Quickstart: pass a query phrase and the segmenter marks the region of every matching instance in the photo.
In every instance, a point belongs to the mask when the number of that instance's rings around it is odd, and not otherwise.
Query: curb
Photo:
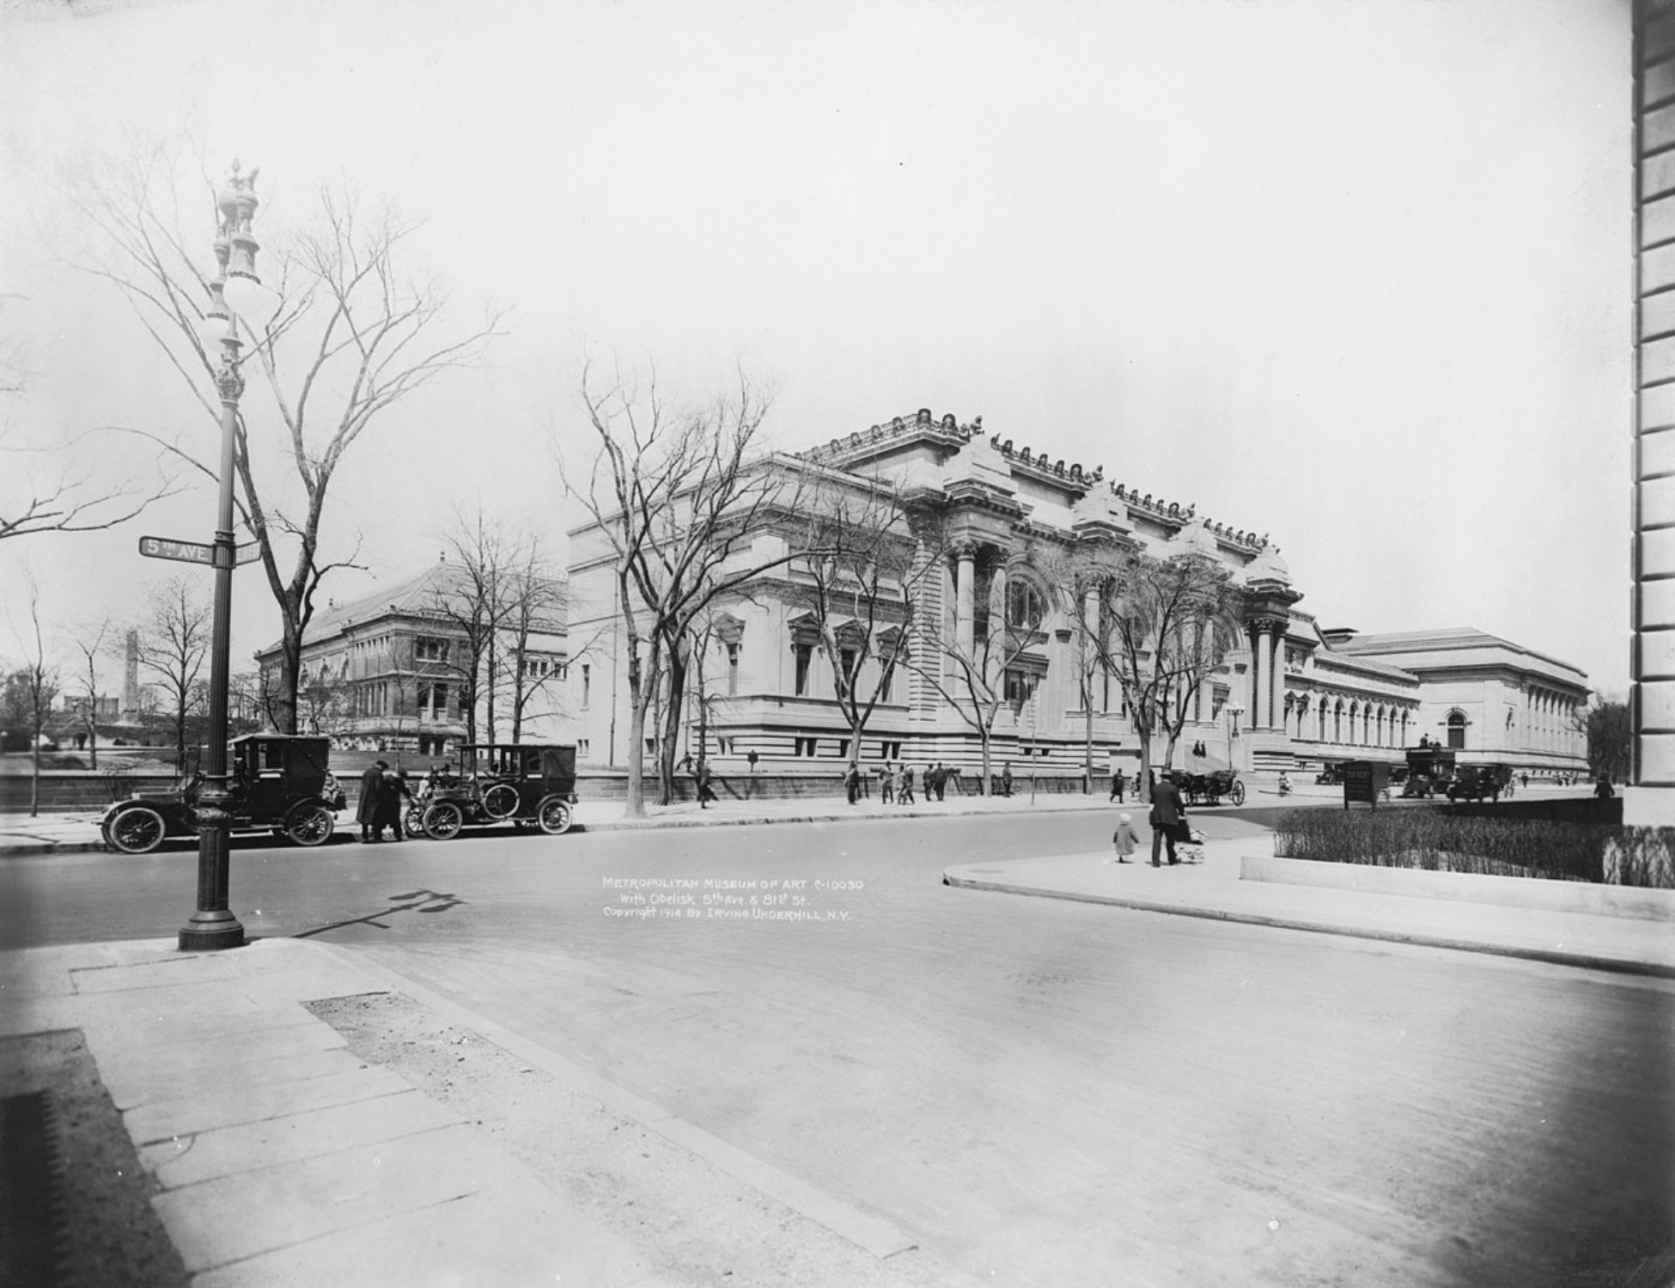
[[[691,828],[708,828],[839,822],[879,822],[900,819],[939,819],[984,817],[992,814],[1005,817],[1021,815],[1097,813],[1106,812],[1108,805],[1088,805],[1046,810],[1025,808],[1014,811],[986,810],[958,812],[935,812],[913,809],[888,814],[814,813],[771,817],[681,816],[672,818],[636,820],[617,819],[580,824],[577,830],[584,834],[626,831],[648,831]],[[100,840],[57,843],[48,842],[14,845],[0,844],[0,860],[11,857],[36,857],[48,854],[113,852]]]
[[[943,884],[952,887],[1111,906],[1156,913],[1385,942],[1391,942],[1520,959],[1568,967],[1675,980],[1675,965],[1509,945],[1499,945],[1415,932],[1362,928],[1344,924],[1200,906],[1187,906],[1137,898],[1077,893],[955,876],[944,871]]]

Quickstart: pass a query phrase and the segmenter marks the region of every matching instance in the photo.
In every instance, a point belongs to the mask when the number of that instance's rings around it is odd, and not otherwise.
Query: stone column
[[[1271,727],[1284,727],[1285,660],[1284,643],[1285,630],[1282,625],[1274,625],[1272,631],[1270,672],[1271,686],[1269,705]]]
[[[974,602],[975,548],[969,544],[963,544],[956,549],[956,645],[965,656],[970,657],[974,646]]]
[[[1267,729],[1271,726],[1272,676],[1272,659],[1271,642],[1268,636],[1270,627],[1265,623],[1259,623],[1255,629],[1253,660],[1256,677],[1255,684],[1256,701],[1252,709],[1251,729]]]

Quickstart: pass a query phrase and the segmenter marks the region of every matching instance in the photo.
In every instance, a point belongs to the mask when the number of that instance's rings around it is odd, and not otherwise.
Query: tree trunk
[[[665,805],[673,804],[676,757],[679,748],[679,738],[686,679],[689,663],[689,649],[677,645],[670,648],[667,669],[667,695],[660,717],[659,769],[661,802]]]
[[[32,740],[32,765],[30,807],[30,818],[38,816],[40,769],[40,756],[41,724],[36,722],[34,736]]]
[[[1084,795],[1091,794],[1094,770],[1093,765],[1093,714],[1091,708],[1091,686],[1085,684],[1083,696],[1085,722]]]
[[[495,635],[491,632],[487,647],[486,677],[487,681],[486,714],[487,740],[491,743],[496,742],[496,697],[498,661]]]
[[[629,817],[645,817],[643,777],[644,758],[642,753],[646,715],[646,703],[641,700],[639,691],[641,686],[638,677],[631,673],[629,679],[629,700],[630,706],[625,815]]]
[[[990,773],[991,769],[990,732],[988,725],[984,724],[979,730],[981,758],[981,774],[979,788],[979,795],[988,797],[991,793],[991,784]]]
[[[90,769],[97,770],[97,745],[96,722],[91,719],[87,722],[89,742]]]
[[[279,689],[273,700],[269,714],[279,734],[294,735],[298,733],[298,695],[300,670],[301,634],[288,620],[284,629],[281,647]]]

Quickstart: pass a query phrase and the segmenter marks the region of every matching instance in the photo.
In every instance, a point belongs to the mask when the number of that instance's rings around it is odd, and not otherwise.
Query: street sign
[[[143,536],[139,540],[139,551],[142,556],[214,566],[214,545],[179,541],[156,537]]]
[[[1379,796],[1385,790],[1388,780],[1388,766],[1370,761],[1351,761],[1343,763],[1344,806],[1347,810],[1351,801],[1364,801],[1376,809]]]
[[[143,556],[198,564],[215,567],[215,545],[146,536],[139,539],[139,553]],[[258,542],[251,542],[237,547],[235,563],[241,565],[252,561],[259,557],[260,547]]]

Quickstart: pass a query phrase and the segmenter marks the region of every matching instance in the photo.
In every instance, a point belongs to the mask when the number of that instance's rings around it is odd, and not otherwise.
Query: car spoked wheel
[[[519,804],[519,794],[516,788],[506,783],[497,783],[487,789],[482,798],[482,807],[485,814],[493,820],[502,821],[515,813]]]
[[[119,812],[109,825],[108,832],[110,843],[122,853],[141,854],[153,851],[160,845],[166,834],[166,826],[162,817],[156,810],[143,806],[136,806]]]
[[[452,802],[440,802],[430,806],[425,810],[422,820],[423,832],[432,839],[441,840],[451,839],[459,833],[463,825],[463,814],[459,806]]]
[[[286,818],[285,835],[294,844],[306,847],[318,846],[330,839],[335,828],[335,821],[331,811],[321,804],[304,803],[293,808]]]
[[[1245,799],[1245,789],[1242,782],[1235,781],[1230,790],[1230,797],[1236,806],[1244,804]]]
[[[424,832],[424,811],[422,807],[412,806],[407,809],[404,815],[404,831],[407,836],[412,837],[420,835]]]
[[[549,835],[559,835],[568,831],[572,825],[573,817],[569,803],[557,796],[549,796],[540,802],[537,813],[537,821],[542,831]]]

